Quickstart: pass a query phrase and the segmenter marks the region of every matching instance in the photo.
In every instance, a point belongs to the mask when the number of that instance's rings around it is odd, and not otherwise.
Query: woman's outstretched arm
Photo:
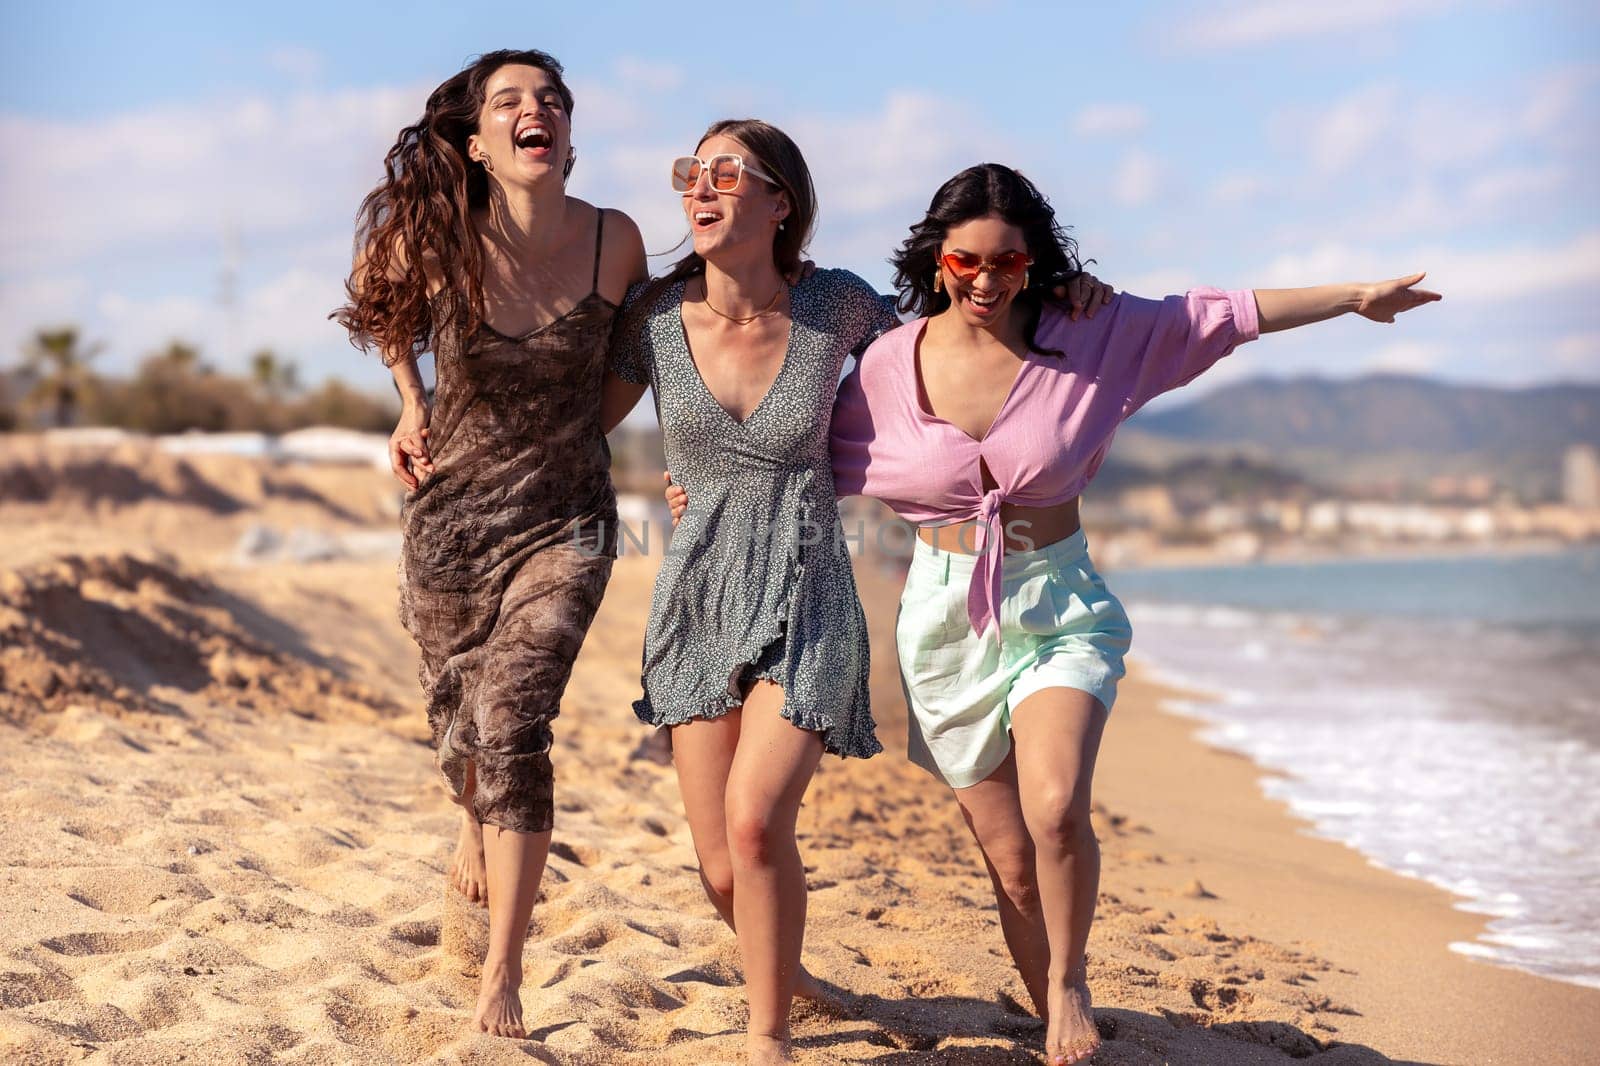
[[[1413,275],[1374,283],[1345,283],[1294,289],[1255,289],[1261,333],[1281,331],[1329,319],[1352,311],[1377,322],[1393,323],[1397,315],[1426,303],[1443,299],[1440,293],[1414,288],[1425,276],[1424,272]]]

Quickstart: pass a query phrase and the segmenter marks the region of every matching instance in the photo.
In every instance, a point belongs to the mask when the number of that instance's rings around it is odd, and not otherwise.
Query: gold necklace
[[[766,306],[762,309],[748,316],[740,317],[730,315],[718,309],[709,300],[709,285],[704,286],[705,290],[703,299],[706,306],[716,315],[737,325],[744,325],[771,313],[787,289],[787,285],[781,283],[779,288]]]

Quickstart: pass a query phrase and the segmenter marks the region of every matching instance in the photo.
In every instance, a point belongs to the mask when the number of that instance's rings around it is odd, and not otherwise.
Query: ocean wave
[[[1357,849],[1377,866],[1428,881],[1462,898],[1461,907],[1490,919],[1482,937],[1452,950],[1573,983],[1600,987],[1600,905],[1590,888],[1600,877],[1600,742],[1600,638],[1580,627],[1517,628],[1482,619],[1342,618],[1317,611],[1148,602],[1126,597],[1135,626],[1136,660],[1155,679],[1186,694],[1164,706],[1203,723],[1205,741],[1242,753],[1273,773],[1261,787],[1311,824],[1314,833]]]

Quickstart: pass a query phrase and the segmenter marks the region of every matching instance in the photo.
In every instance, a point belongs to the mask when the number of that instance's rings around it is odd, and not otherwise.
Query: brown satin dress
[[[603,212],[597,212],[592,291],[562,317],[515,338],[484,324],[463,337],[460,301],[448,288],[434,298],[437,385],[429,440],[435,471],[408,496],[402,512],[401,618],[421,649],[420,675],[439,766],[458,800],[463,802],[469,761],[477,768],[470,808],[481,822],[525,833],[551,830],[553,820],[552,728],[573,663],[602,598],[616,552],[617,508],[609,473],[610,455],[600,423],[600,398],[615,307],[598,292]]]

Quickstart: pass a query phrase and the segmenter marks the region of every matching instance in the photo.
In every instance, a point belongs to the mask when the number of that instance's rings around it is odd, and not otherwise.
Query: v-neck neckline
[[[697,363],[682,312],[688,279],[679,281],[677,300],[679,327],[691,373],[705,396],[734,426],[744,429],[760,413],[777,390],[789,366],[796,336],[795,295],[800,285],[791,286],[790,291],[789,327],[779,368],[762,397],[743,419],[736,418],[718,399],[704,378]]]
[[[1032,350],[1025,350],[1019,361],[1019,365],[1005,398],[997,409],[982,437],[975,437],[964,429],[933,411],[931,400],[926,394],[921,369],[920,351],[930,319],[924,318],[911,340],[910,349],[911,374],[915,406],[918,414],[928,420],[948,426],[976,445],[981,447],[993,434],[1018,392],[1022,379],[1032,362]]]

